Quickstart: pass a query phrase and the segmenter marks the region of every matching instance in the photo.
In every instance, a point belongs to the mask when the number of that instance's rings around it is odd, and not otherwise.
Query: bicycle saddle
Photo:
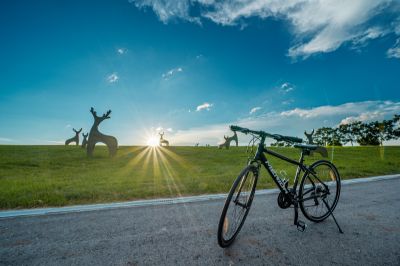
[[[323,157],[328,157],[328,153],[326,148],[317,145],[311,144],[305,144],[301,143],[299,144],[295,144],[294,146],[295,148],[299,148],[303,150],[308,151],[310,154],[311,156],[312,152],[316,152],[320,154]]]

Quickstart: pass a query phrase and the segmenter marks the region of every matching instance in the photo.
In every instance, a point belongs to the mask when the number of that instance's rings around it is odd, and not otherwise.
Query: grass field
[[[246,147],[234,147],[229,150],[219,150],[215,147],[176,147],[162,148],[132,147],[120,147],[116,158],[108,158],[105,146],[96,147],[95,158],[88,159],[83,148],[70,146],[0,146],[0,209],[25,208],[119,201],[153,198],[216,193],[227,193],[233,181],[247,162]],[[329,159],[336,164],[343,179],[387,174],[400,173],[400,147],[337,147],[329,149]],[[270,159],[271,163],[278,173],[294,176],[295,168],[277,159]],[[292,148],[274,148],[274,150],[295,159],[299,157],[299,150]],[[273,186],[271,179],[264,170],[258,184],[259,189]],[[322,158],[319,154],[307,158],[307,164]]]

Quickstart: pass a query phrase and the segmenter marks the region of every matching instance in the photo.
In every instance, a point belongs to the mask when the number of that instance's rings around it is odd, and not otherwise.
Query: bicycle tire
[[[324,160],[320,160],[312,164],[310,168],[314,173],[315,175],[307,173],[303,177],[300,184],[299,195],[299,203],[301,211],[306,218],[314,222],[321,222],[327,218],[337,205],[340,196],[341,182],[339,173],[335,165],[328,161]],[[329,210],[325,204],[325,201],[331,209]],[[314,207],[315,213],[310,212]],[[316,214],[317,210],[319,210],[319,214]]]
[[[255,190],[257,183],[259,172],[259,168],[254,165],[250,165],[243,169],[233,184],[226,200],[220,218],[218,228],[218,244],[223,248],[230,246],[233,242],[241,229],[248,214],[254,197]],[[234,223],[231,231],[230,221],[228,216],[231,209],[235,217],[237,207],[240,212],[240,221],[235,221],[235,219],[232,219]],[[243,193],[243,189],[249,189],[245,193]],[[250,173],[253,178],[249,177]],[[241,202],[242,198],[245,202]],[[250,183],[245,183],[250,180]],[[230,234],[227,234],[229,230]]]

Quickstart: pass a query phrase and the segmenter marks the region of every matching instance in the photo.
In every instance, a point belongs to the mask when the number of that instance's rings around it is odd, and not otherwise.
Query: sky
[[[91,106],[101,115],[111,108],[111,119],[105,120],[99,127],[102,133],[115,136],[121,145],[141,145],[161,130],[172,145],[215,145],[223,140],[223,135],[231,135],[228,126],[234,124],[275,133],[305,138],[303,131],[324,126],[334,127],[354,120],[368,121],[386,119],[400,113],[400,1],[364,0],[343,1],[323,0],[315,1],[287,0],[240,0],[225,1],[203,0],[148,0],[50,1],[6,0],[0,2],[0,114],[0,144],[60,144],[74,135],[73,128],[89,132],[92,124]],[[247,139],[239,135],[240,144]]]

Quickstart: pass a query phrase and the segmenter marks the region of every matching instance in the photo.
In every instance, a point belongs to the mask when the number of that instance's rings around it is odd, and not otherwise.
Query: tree
[[[341,137],[343,144],[350,142],[353,147],[354,143],[355,141],[356,143],[358,133],[359,133],[361,122],[359,121],[355,121],[357,122],[352,122],[348,124],[341,124],[339,127],[339,129]]]
[[[330,135],[331,128],[327,127],[324,127],[317,129],[314,134],[314,142],[319,145],[322,145],[327,146],[328,144],[329,139]]]
[[[323,127],[316,130],[314,136],[314,142],[319,145],[329,146],[341,146],[342,144],[342,137],[340,133],[339,129],[335,128],[336,129],[329,127]]]
[[[376,127],[375,122],[370,122],[372,123],[362,123],[360,124],[360,128],[358,136],[357,141],[361,146],[370,145],[380,145],[379,132],[379,127]]]
[[[274,143],[269,144],[272,146],[270,147],[284,147],[285,145],[285,143],[281,141],[277,141]]]
[[[362,126],[363,123],[360,121],[357,121],[350,123],[350,129],[352,141],[351,142],[353,146],[353,142],[357,142],[357,140],[360,135],[361,130]]]
[[[356,121],[348,124],[342,124],[337,128],[323,127],[316,130],[314,136],[314,142],[319,145],[325,145],[340,146],[343,144],[350,142],[352,146],[355,141],[360,145],[383,145],[384,141],[400,138],[400,115],[395,114],[392,119],[380,121],[373,121],[368,123],[364,123],[360,121]]]
[[[391,139],[396,139],[400,138],[400,115],[396,114],[395,114],[392,120],[393,122],[392,134]]]
[[[335,129],[331,129],[328,133],[329,133],[329,137],[328,144],[330,146],[342,146],[343,138],[343,136],[340,131],[339,128],[333,128]]]
[[[339,130],[343,140],[344,144],[351,142],[351,143],[353,147],[352,137],[350,129],[350,124],[340,124],[339,126]]]
[[[380,143],[381,147],[383,145],[383,141],[385,141],[393,139],[393,136],[394,122],[391,118],[390,120],[384,120],[381,122],[377,122],[379,121],[372,122],[372,124],[377,130]]]

